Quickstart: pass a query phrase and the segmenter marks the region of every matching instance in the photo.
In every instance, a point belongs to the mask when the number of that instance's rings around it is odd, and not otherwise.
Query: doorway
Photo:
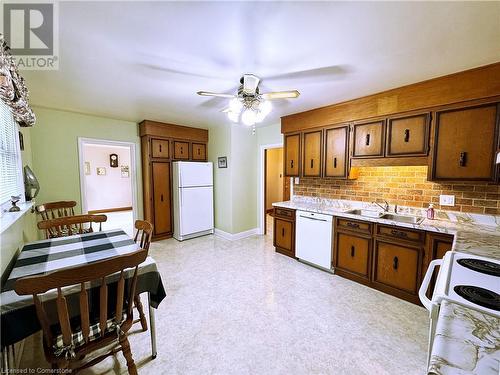
[[[281,145],[272,145],[262,146],[261,151],[262,157],[261,190],[261,202],[259,211],[260,233],[265,235],[272,234],[273,222],[272,212],[273,208],[272,204],[276,202],[285,201],[290,199],[290,180],[284,177],[283,170],[283,146]]]
[[[82,212],[90,214],[105,214],[108,219],[102,226],[104,230],[121,228],[129,235],[133,235],[134,229],[134,222],[137,215],[135,172],[135,144],[130,142],[123,142],[95,139],[79,138],[79,156]]]

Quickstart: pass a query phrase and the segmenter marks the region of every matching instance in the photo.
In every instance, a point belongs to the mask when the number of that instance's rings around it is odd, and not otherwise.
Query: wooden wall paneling
[[[148,120],[144,120],[139,125],[139,129],[141,137],[146,135],[182,139],[203,143],[208,143],[208,129],[195,128],[179,125],[157,122]]]

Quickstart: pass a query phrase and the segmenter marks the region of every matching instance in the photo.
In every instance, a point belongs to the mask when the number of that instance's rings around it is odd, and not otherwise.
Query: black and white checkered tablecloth
[[[64,268],[87,264],[136,251],[139,247],[123,230],[111,230],[39,241],[33,242],[25,245],[19,255],[6,282],[2,285],[0,297],[1,326],[1,347],[10,345],[27,337],[41,329],[39,325],[31,296],[19,296],[14,290],[14,284],[17,279],[31,275],[44,274]],[[155,261],[150,256],[139,266],[138,273],[137,293],[149,292],[151,297],[151,305],[156,308],[166,295]],[[55,291],[49,291],[43,295],[43,301],[50,305],[57,295]],[[133,269],[124,275],[131,277]],[[69,289],[64,292],[71,294],[71,290]]]

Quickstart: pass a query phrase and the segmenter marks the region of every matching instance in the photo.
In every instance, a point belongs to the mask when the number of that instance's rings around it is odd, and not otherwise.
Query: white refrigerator
[[[213,185],[213,167],[211,162],[173,162],[173,191],[174,213],[174,238],[180,241],[200,236],[214,233]]]

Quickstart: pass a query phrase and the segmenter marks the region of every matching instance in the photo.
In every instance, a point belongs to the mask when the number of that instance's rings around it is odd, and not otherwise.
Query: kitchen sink
[[[358,215],[368,217],[378,218],[380,217],[382,213],[378,211],[361,209],[355,209],[347,211],[344,213]]]
[[[414,224],[420,224],[424,219],[423,217],[409,216],[395,214],[387,213],[382,215],[381,214],[380,218],[388,220],[390,220],[398,222]]]

